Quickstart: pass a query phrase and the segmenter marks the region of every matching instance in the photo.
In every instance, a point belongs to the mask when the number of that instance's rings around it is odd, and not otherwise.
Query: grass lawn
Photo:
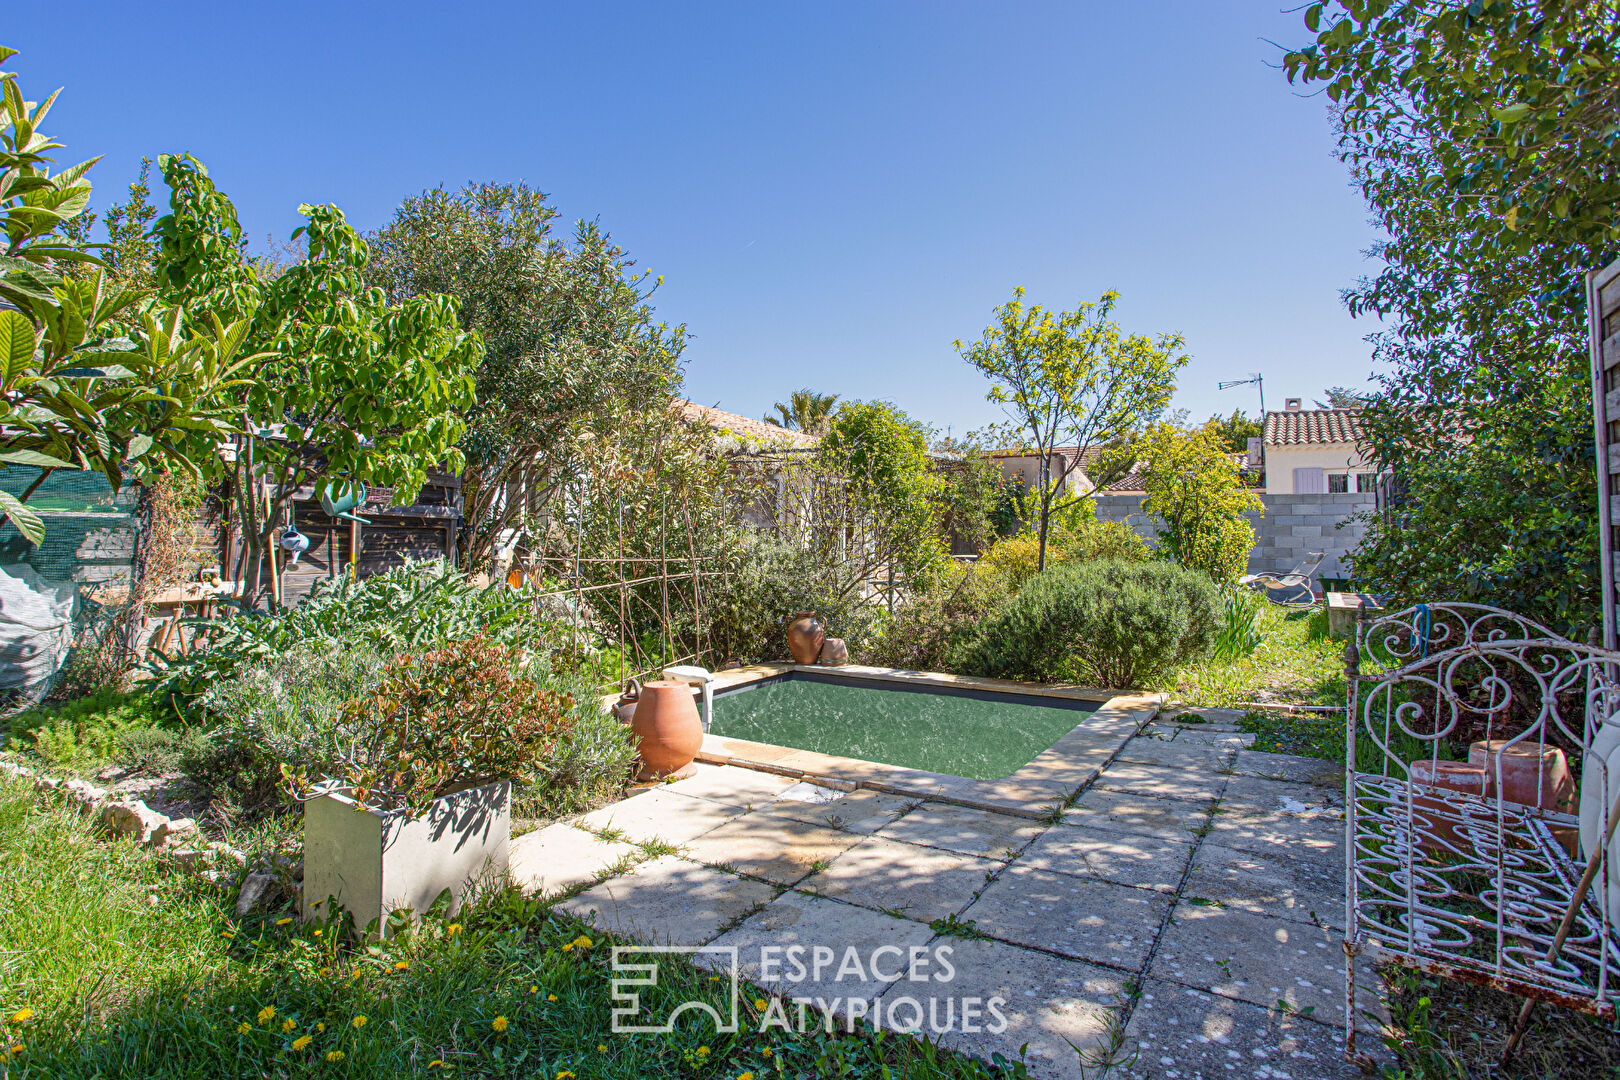
[[[613,1035],[608,941],[511,889],[461,913],[454,924],[434,918],[384,945],[359,948],[277,910],[239,923],[231,916],[228,896],[124,841],[106,840],[81,815],[37,800],[30,787],[0,777],[0,1078],[293,1076],[348,1077],[444,1076],[574,1078],[843,1076],[854,1077],[977,1077],[1025,1075],[1019,1062],[998,1070],[907,1037],[838,1029],[802,1035],[757,1030],[764,999],[747,992],[740,1033],[717,1035],[707,1018],[689,1014],[671,1035]],[[641,990],[649,1013],[692,998],[724,1005],[724,982],[672,959],[661,964],[660,986]]]
[[[1252,654],[1231,660],[1209,661],[1188,665],[1176,671],[1157,688],[1168,692],[1188,706],[1230,708],[1245,702],[1261,701],[1292,704],[1342,705],[1344,701],[1344,641],[1328,637],[1326,611],[1299,612],[1267,604],[1259,614],[1262,642]]]

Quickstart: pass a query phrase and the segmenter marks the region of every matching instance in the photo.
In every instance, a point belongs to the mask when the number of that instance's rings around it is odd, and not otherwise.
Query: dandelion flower
[[[351,1022],[353,1027],[358,1030],[364,1027],[368,1023],[368,1018],[364,1015],[356,1015]]]
[[[22,1024],[26,1022],[34,1016],[34,1011],[30,1008],[25,1007],[17,1011],[11,1016],[10,1021],[13,1024]]]
[[[461,924],[450,924],[447,929],[447,933],[450,935],[455,935],[461,932],[462,928]]]
[[[532,985],[529,989],[529,994],[534,994],[538,993],[538,985]]]
[[[608,1049],[605,1044],[598,1044],[596,1049],[598,1053],[606,1053]]]
[[[243,1021],[238,1025],[237,1030],[238,1034],[247,1034],[252,1030],[252,1026],[248,1021]]]
[[[575,940],[575,946],[587,949],[593,947],[594,943],[590,936],[582,935]]]
[[[326,1025],[322,1022],[318,1022],[316,1026],[316,1030],[320,1033],[324,1033],[326,1029]]]
[[[20,1042],[9,1047],[9,1053],[13,1055],[20,1054],[25,1051],[25,1044]]]
[[[428,1063],[428,1068],[443,1067],[447,1067],[445,1062],[441,1059],[434,1059]]]
[[[746,1071],[738,1075],[737,1080],[754,1080],[754,1074],[750,1071]]]
[[[310,1045],[313,1040],[313,1036],[307,1034],[299,1037],[292,1042],[291,1047],[295,1052],[300,1052],[306,1049]]]
[[[773,1048],[767,1047],[762,1050],[762,1056],[768,1059],[774,1056]]]
[[[557,995],[553,994],[547,994],[547,1002],[556,1002],[558,999]]]
[[[234,934],[229,931],[222,931],[220,935],[223,938],[229,940],[234,938]]]
[[[356,966],[351,976],[351,979],[358,979],[363,975],[364,971],[363,967]]]
[[[284,1020],[281,1029],[283,1033],[290,1033],[296,1026],[295,1022],[290,1018]]]
[[[257,1019],[258,1023],[266,1025],[275,1017],[276,1013],[275,1007],[273,1006],[266,1006],[259,1011],[257,1015]]]
[[[313,930],[313,936],[317,937],[322,936],[323,931],[318,928]]]
[[[344,1052],[340,1050],[334,1050],[328,1052],[325,1056],[325,1060],[330,1063],[334,1063],[341,1062],[346,1056]]]
[[[294,920],[290,917],[285,917],[280,919],[276,920],[275,925],[279,927],[290,924]]]
[[[329,967],[322,967],[319,972],[321,976],[326,977],[332,975],[332,969]]]
[[[408,962],[403,961],[399,961],[394,964],[394,969],[397,971],[405,971],[409,969],[409,965]]]
[[[766,999],[762,998],[758,998],[754,1000],[754,1007],[760,1011],[765,1011],[768,1006]]]
[[[556,1075],[556,1080],[574,1080],[575,1075],[572,1071],[566,1070],[560,1070]]]
[[[497,1033],[502,1033],[506,1031],[508,1027],[508,1023],[507,1018],[502,1015],[498,1015],[491,1023],[492,1029]]]
[[[700,1045],[696,1051],[697,1055],[701,1057],[708,1057],[711,1051],[709,1047],[705,1045]]]

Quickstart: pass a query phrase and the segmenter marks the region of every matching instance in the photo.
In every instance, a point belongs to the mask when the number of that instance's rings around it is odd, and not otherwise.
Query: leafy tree
[[[487,565],[495,543],[586,471],[581,456],[627,439],[654,442],[666,428],[659,416],[679,386],[685,330],[655,321],[649,300],[656,286],[597,225],[580,222],[569,244],[552,234],[556,211],[542,194],[522,184],[473,184],[454,192],[438,188],[406,200],[390,223],[371,237],[375,255],[365,273],[397,301],[443,293],[458,299],[462,327],[480,334],[487,348],[476,372],[478,404],[467,416],[467,431],[461,440],[465,526],[458,553],[462,566],[475,570]],[[521,489],[525,499],[506,497]]]
[[[1367,392],[1344,387],[1328,387],[1325,393],[1326,401],[1319,400],[1314,403],[1318,409],[1337,409],[1362,408],[1370,401],[1373,395]]]
[[[1374,248],[1384,267],[1346,294],[1351,314],[1375,313],[1385,326],[1370,338],[1388,373],[1361,417],[1373,459],[1391,476],[1394,500],[1373,517],[1353,561],[1358,578],[1402,601],[1470,600],[1510,607],[1577,637],[1598,620],[1597,534],[1583,276],[1613,257],[1620,235],[1612,210],[1620,185],[1612,126],[1620,98],[1616,47],[1620,8],[1613,0],[1584,4],[1482,2],[1466,6],[1439,3],[1311,5],[1305,19],[1316,40],[1285,58],[1290,79],[1326,88],[1340,115],[1340,152],[1388,238]]]
[[[0,520],[8,519],[36,545],[44,535],[44,521],[24,504],[49,474],[58,468],[100,472],[116,493],[126,481],[173,470],[197,479],[218,472],[217,446],[233,431],[223,394],[241,384],[236,376],[246,363],[246,324],[207,319],[199,333],[176,313],[147,308],[138,292],[124,287],[73,239],[73,225],[86,210],[92,189],[86,176],[95,159],[52,173],[50,151],[61,146],[39,130],[58,94],[37,104],[24,101],[14,72],[0,72],[0,209],[6,240],[0,267],[0,335],[0,462],[39,468],[39,475],[19,498],[0,491]],[[0,63],[16,53],[0,47]]]
[[[1228,416],[1214,415],[1203,426],[1215,436],[1227,450],[1233,453],[1242,453],[1247,451],[1249,438],[1263,437],[1263,418],[1250,417],[1240,409],[1236,409]]]
[[[835,394],[820,394],[806,388],[793,392],[788,403],[776,402],[773,407],[778,415],[774,417],[768,414],[763,418],[768,422],[787,429],[796,430],[815,435],[822,435],[826,433],[840,397]]]
[[[945,484],[930,460],[927,427],[887,402],[855,402],[847,404],[835,414],[821,449],[835,459],[853,498],[853,512],[874,518],[873,528],[882,533],[909,578],[922,576],[950,554],[943,535],[942,518]]]
[[[157,217],[157,208],[150,203],[149,173],[152,159],[142,157],[137,180],[130,184],[126,201],[109,206],[101,218],[108,239],[100,245],[100,259],[111,280],[121,287],[145,291],[155,287],[154,266],[158,247],[151,234],[152,221]],[[91,232],[99,217],[95,212],[86,210],[64,226],[64,233],[81,246],[91,246]]]
[[[1186,362],[1181,335],[1125,335],[1110,318],[1119,294],[1109,290],[1096,302],[1083,303],[1073,311],[1052,312],[1024,302],[1025,290],[1020,285],[1009,303],[996,309],[996,320],[975,344],[954,343],[962,357],[993,383],[986,398],[1002,406],[1029,451],[1050,462],[1058,445],[1078,448],[1035,492],[1040,569],[1044,569],[1051,514],[1073,500],[1063,496],[1067,474],[1087,449],[1122,437],[1165,410],[1174,387],[1174,376]]]
[[[1141,478],[1147,497],[1141,505],[1164,522],[1160,534],[1166,553],[1185,568],[1201,571],[1218,583],[1235,581],[1243,572],[1257,537],[1244,512],[1264,510],[1259,496],[1245,484],[1234,459],[1213,430],[1185,431],[1164,423],[1150,427],[1142,442]]]
[[[439,295],[416,296],[391,306],[380,288],[367,288],[362,280],[370,251],[335,206],[299,206],[307,222],[292,234],[307,243],[307,257],[270,282],[262,281],[247,257],[234,206],[214,185],[203,166],[189,155],[164,155],[157,161],[171,192],[169,213],[158,221],[160,298],[191,316],[248,320],[247,339],[263,351],[235,403],[253,438],[234,459],[231,492],[243,523],[245,596],[251,603],[263,589],[259,565],[300,488],[316,483],[358,481],[391,489],[396,505],[413,501],[432,467],[459,468],[462,456],[456,445],[475,397],[471,373],[483,351],[477,335],[460,330],[455,299]]]

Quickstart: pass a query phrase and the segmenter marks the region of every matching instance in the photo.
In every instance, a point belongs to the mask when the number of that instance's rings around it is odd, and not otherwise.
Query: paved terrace
[[[1067,801],[1022,808],[1024,816],[974,806],[729,765],[702,765],[697,776],[650,790],[575,820],[531,832],[513,841],[512,872],[527,889],[561,897],[559,907],[618,934],[648,943],[738,945],[746,976],[761,944],[853,946],[865,956],[881,945],[952,945],[956,976],[941,994],[1006,998],[1004,1033],[948,1034],[943,1043],[988,1059],[995,1051],[1013,1059],[1027,1042],[1031,1073],[1040,1077],[1079,1077],[1107,1058],[1135,1060],[1107,1075],[1142,1078],[1259,1077],[1319,1079],[1362,1075],[1342,1061],[1343,975],[1343,817],[1339,770],[1327,761],[1254,752],[1229,713],[1207,710],[1200,724],[1161,720],[1123,732],[1097,731],[1086,751],[1097,762]],[[928,984],[833,979],[831,968],[822,983],[765,984],[785,996],[928,998]],[[674,847],[674,854],[649,855],[650,840]],[[1378,1008],[1376,994],[1363,990],[1358,1007]],[[1377,985],[1369,970],[1358,983]]]

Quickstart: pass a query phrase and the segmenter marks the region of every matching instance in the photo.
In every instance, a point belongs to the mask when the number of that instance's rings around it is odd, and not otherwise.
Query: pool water
[[[717,735],[983,780],[1001,779],[1015,772],[1051,746],[1097,708],[1097,703],[1064,701],[1061,705],[1027,704],[1030,699],[989,692],[896,688],[891,684],[825,679],[797,675],[723,693],[714,699],[712,730]]]

